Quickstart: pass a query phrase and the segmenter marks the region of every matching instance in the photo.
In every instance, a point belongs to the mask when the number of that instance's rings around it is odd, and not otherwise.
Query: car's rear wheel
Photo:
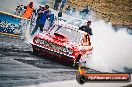
[[[79,84],[84,84],[86,81],[86,79],[84,75],[79,74],[79,72],[77,72],[76,79]]]

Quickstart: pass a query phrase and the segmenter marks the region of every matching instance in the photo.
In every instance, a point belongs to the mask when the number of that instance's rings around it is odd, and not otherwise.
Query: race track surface
[[[23,40],[19,40],[19,38],[10,37],[2,35],[0,35],[0,87],[15,87],[25,85],[36,84],[48,82],[59,81],[71,80],[75,80],[75,77],[76,69],[68,66],[66,66],[62,64],[48,59],[42,56],[38,56],[33,54],[32,52],[31,45],[29,44],[24,43],[24,41]]]

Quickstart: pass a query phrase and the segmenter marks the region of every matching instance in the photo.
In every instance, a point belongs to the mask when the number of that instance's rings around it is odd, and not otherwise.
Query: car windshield
[[[72,42],[78,43],[79,45],[80,41],[81,37],[82,37],[82,33],[76,31],[65,27],[59,26],[57,26],[53,29],[57,30],[56,33],[62,34],[68,37],[68,39]]]
[[[76,19],[75,20],[71,20],[67,22],[69,24],[80,27],[82,23],[82,20]]]

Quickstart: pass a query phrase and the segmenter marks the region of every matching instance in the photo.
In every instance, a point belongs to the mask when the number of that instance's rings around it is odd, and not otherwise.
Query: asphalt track
[[[29,44],[24,43],[24,41],[19,39],[19,38],[10,37],[1,35],[0,38],[0,87],[14,87],[26,85],[43,83],[50,82],[60,81],[71,80],[75,80],[75,77],[76,69],[62,64],[63,63],[55,62],[54,60],[50,60],[42,56],[38,56],[33,54],[32,51],[31,45]]]

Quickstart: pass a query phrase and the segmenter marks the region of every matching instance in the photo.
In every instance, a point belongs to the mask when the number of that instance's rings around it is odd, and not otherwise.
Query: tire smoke
[[[116,33],[112,27],[111,23],[107,23],[102,20],[99,20],[92,23],[91,28],[93,29],[93,33],[94,35],[90,38],[92,39],[92,43],[94,50],[93,49],[93,54],[92,58],[88,61],[86,65],[91,68],[98,70],[107,72],[111,72],[115,71],[124,72],[124,67],[127,67],[132,68],[132,44],[131,46],[132,40],[132,36],[127,34],[126,29],[120,29]]]

